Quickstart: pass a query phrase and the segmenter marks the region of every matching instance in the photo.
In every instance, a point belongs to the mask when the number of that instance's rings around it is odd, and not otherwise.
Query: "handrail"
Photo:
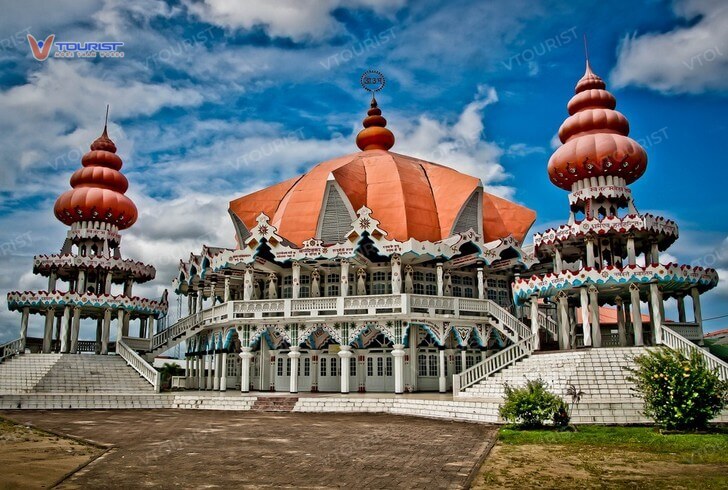
[[[554,339],[558,340],[558,325],[555,320],[554,320],[543,312],[538,310],[538,316],[537,320],[539,326],[547,331],[552,335]]]
[[[123,340],[118,340],[116,344],[116,352],[121,357],[146,380],[154,387],[155,392],[160,392],[161,386],[161,373],[152,366],[131,348],[125,344]]]
[[[23,345],[23,339],[19,338],[0,345],[0,362],[2,362],[6,359],[17,355],[20,351]]]
[[[530,355],[533,351],[533,346],[536,335],[530,335],[525,338],[466,370],[458,374],[453,374],[453,395],[458,397],[463,390],[488,377],[498,371],[513,364],[521,359]]]
[[[728,380],[728,363],[725,362],[701,348],[672,329],[667,325],[661,325],[662,335],[662,344],[685,355],[691,352],[698,352],[703,358],[708,368],[714,370],[720,378],[725,381]]]
[[[530,328],[525,325],[506,309],[497,304],[495,301],[487,299],[486,302],[487,302],[489,313],[495,317],[502,323],[504,324],[516,334],[518,340],[526,339],[532,335]]]

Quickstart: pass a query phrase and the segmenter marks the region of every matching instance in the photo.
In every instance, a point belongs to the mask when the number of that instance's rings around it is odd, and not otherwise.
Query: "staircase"
[[[298,400],[298,396],[260,396],[255,401],[251,409],[252,411],[265,412],[292,412]]]
[[[61,358],[63,354],[26,354],[9,358],[4,363],[0,364],[0,393],[16,393],[31,392],[41,380],[53,367]]]
[[[119,356],[110,356],[67,354],[24,354],[13,358],[0,366],[0,391],[7,393],[30,392],[45,393],[153,393],[155,389]]]
[[[573,384],[577,389],[585,392],[583,400],[600,399],[626,399],[635,398],[630,389],[632,385],[626,378],[629,373],[625,368],[634,366],[632,358],[649,350],[644,347],[628,347],[624,348],[606,348],[540,353],[529,356],[467,388],[459,394],[459,398],[475,398],[485,400],[501,401],[504,394],[504,383],[514,386],[524,386],[527,380],[533,380],[541,377],[549,386],[551,391],[569,400],[566,391],[569,384]]]

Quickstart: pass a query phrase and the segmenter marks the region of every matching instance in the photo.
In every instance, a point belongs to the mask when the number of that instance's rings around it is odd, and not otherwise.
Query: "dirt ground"
[[[65,481],[60,488],[103,488],[280,487],[312,488],[333,487],[374,488],[462,488],[476,471],[484,453],[496,436],[497,430],[487,426],[378,414],[319,414],[159,410],[117,410],[111,411],[68,410],[64,411],[27,411],[5,412],[1,415],[22,423],[26,422],[61,433],[105,444],[113,444],[113,448]],[[40,477],[41,471],[36,467],[31,474]]]
[[[604,488],[675,489],[698,488],[703,490],[714,489],[725,489],[728,481],[728,466],[713,464],[688,464],[673,460],[669,455],[652,456],[648,453],[602,448],[575,452],[573,447],[535,444],[509,445],[498,443],[492,450],[474,481],[473,488],[484,489],[513,488],[569,489]]]
[[[101,454],[103,449],[71,439],[59,437],[51,434],[13,423],[0,418],[0,466],[2,474],[0,481],[0,489],[37,488],[48,488],[69,473]]]

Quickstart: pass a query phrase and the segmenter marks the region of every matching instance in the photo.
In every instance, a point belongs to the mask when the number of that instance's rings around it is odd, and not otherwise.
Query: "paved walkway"
[[[462,488],[496,434],[496,429],[486,426],[377,414],[278,414],[247,412],[220,412],[169,410],[133,410],[95,411],[66,410],[62,411],[9,411],[2,414],[12,420],[115,446],[112,450],[67,480],[60,488],[198,487],[205,486],[229,487],[256,486],[311,488],[316,487],[390,488]]]

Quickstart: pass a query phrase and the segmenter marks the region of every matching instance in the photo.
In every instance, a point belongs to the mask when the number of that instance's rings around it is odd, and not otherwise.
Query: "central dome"
[[[349,231],[356,211],[365,206],[372,210],[372,216],[380,222],[380,228],[388,233],[388,238],[403,241],[413,238],[418,240],[435,242],[471,228],[483,235],[486,242],[511,235],[521,242],[535,219],[535,214],[532,210],[484,192],[479,179],[441,165],[383,150],[366,150],[318,164],[307,173],[235,200],[230,203],[230,211],[242,221],[248,230],[255,226],[258,215],[262,212],[269,216],[271,224],[277,228],[279,235],[299,246],[306,240],[315,237],[328,242],[340,241],[344,234],[327,236],[331,215],[338,219],[340,233]]]

